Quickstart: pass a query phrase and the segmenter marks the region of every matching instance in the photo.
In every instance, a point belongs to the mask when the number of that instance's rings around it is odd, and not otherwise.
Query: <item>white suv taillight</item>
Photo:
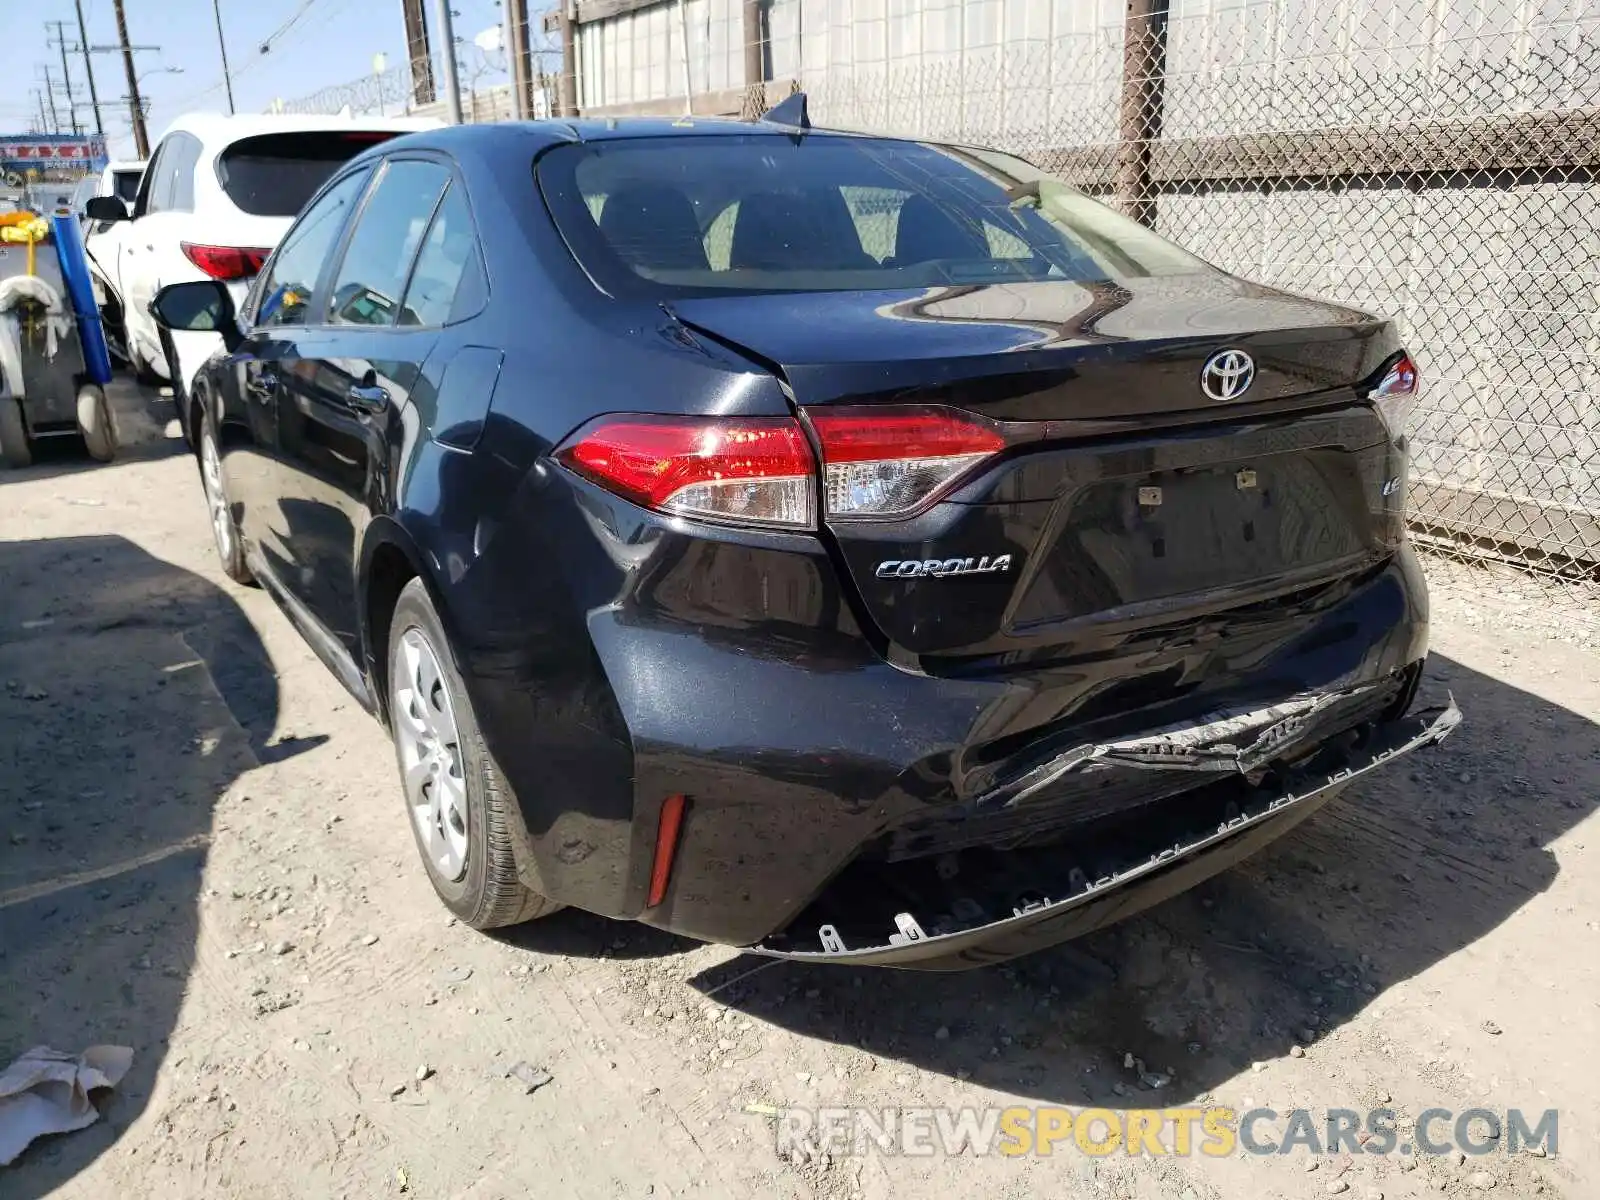
[[[982,462],[1005,448],[1007,441],[989,421],[957,410],[934,406],[814,408],[805,410],[823,453],[825,516],[838,519],[899,519],[925,508]]]
[[[1373,389],[1369,397],[1377,409],[1392,437],[1397,440],[1403,435],[1408,415],[1416,396],[1418,380],[1416,367],[1408,353],[1403,352],[1391,364],[1380,381]]]
[[[792,418],[738,418],[618,415],[599,418],[580,429],[556,454],[557,460],[576,473],[637,504],[681,516],[742,524],[799,529],[815,528],[815,461],[802,429]]]

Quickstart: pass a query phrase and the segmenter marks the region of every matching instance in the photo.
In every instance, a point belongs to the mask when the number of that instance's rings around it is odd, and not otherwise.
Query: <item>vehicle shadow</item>
[[[4,1195],[14,1200],[45,1196],[80,1173],[117,1140],[148,1104],[193,964],[202,878],[216,801],[237,777],[256,766],[277,720],[278,695],[269,660],[245,614],[228,595],[198,576],[156,559],[123,537],[103,536],[0,543],[0,835],[0,1065],[39,1044],[74,1054],[95,1043],[132,1047],[133,1069],[114,1092],[100,1098],[104,1119],[85,1131],[36,1141],[5,1173]]]
[[[744,955],[693,978],[690,985],[752,1015],[810,1037],[857,1045],[871,1053],[1042,1101],[1126,1107],[1179,1103],[1352,1018],[1387,987],[1421,972],[1485,935],[1553,882],[1559,867],[1547,845],[1600,807],[1600,729],[1578,714],[1436,655],[1431,663],[1419,703],[1438,703],[1450,689],[1466,715],[1457,735],[1354,787],[1258,857],[1120,926],[997,968],[938,977],[888,970],[783,966],[731,982],[764,960]]]

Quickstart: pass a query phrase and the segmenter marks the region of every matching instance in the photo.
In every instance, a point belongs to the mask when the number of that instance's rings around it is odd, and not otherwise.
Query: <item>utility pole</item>
[[[46,118],[44,93],[35,87],[34,94],[38,104],[38,132],[42,134],[50,132]]]
[[[403,0],[403,12],[407,42],[407,50],[411,71],[413,103],[418,106],[431,104],[436,98],[427,28],[423,0]]]
[[[53,28],[55,32],[54,44],[60,49],[63,84],[66,94],[69,118],[72,134],[79,135],[82,131],[76,116],[77,105],[73,90],[67,54],[67,42],[64,35],[65,22],[59,21],[45,22],[47,28]]]
[[[1123,74],[1119,111],[1119,135],[1115,166],[1115,199],[1122,212],[1148,227],[1155,225],[1156,207],[1151,171],[1153,147],[1160,137],[1163,116],[1170,0],[1129,0],[1126,6]]]
[[[46,65],[42,68],[44,77],[45,93],[48,98],[51,132],[59,135],[62,131],[55,104],[54,91],[54,82],[50,74],[50,68]]]
[[[442,46],[441,54],[446,92],[447,110],[451,124],[458,125],[463,121],[456,54],[456,45],[453,30],[453,15],[451,9],[451,0],[438,0],[437,10]]]
[[[97,136],[104,142],[104,131],[97,93],[92,63],[92,58],[87,36],[83,10],[82,0],[75,0],[76,12],[80,37],[80,45],[86,70],[91,107],[93,111]]]
[[[225,43],[222,22],[220,14],[220,0],[213,0],[213,7],[220,53],[224,74],[224,78],[229,114],[235,114],[235,107]]]
[[[512,116],[519,121],[529,117],[530,88],[526,42],[529,35],[526,0],[502,0],[503,10],[504,42],[513,103]]]
[[[132,48],[129,41],[125,11],[124,0],[114,0],[118,33],[125,70],[131,119],[137,156],[141,159],[148,159],[150,151],[142,102],[140,98]]]

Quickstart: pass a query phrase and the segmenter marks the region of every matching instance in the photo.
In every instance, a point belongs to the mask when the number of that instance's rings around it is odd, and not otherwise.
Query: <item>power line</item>
[[[303,0],[301,6],[275,30],[259,43],[259,53],[231,71],[231,82],[237,82],[265,62],[272,52],[283,47],[279,43],[287,43],[291,32],[297,39],[324,25],[349,4],[350,0]],[[230,85],[226,77],[185,96],[175,106],[183,108]],[[312,24],[296,28],[302,18],[319,3],[325,3],[318,15],[321,19]]]

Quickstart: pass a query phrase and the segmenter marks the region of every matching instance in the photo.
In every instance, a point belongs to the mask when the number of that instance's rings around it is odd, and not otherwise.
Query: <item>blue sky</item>
[[[371,72],[374,54],[385,53],[392,64],[405,59],[401,0],[220,0],[238,112],[264,112],[276,97],[290,100]],[[160,46],[162,51],[135,55],[142,90],[150,101],[149,125],[152,143],[170,121],[185,111],[227,111],[211,0],[124,0],[131,42]],[[65,20],[69,41],[76,42],[76,16],[72,0],[7,0],[6,33],[0,40],[0,133],[26,132],[36,108],[32,95],[44,63],[59,77],[61,53],[51,45],[44,21]],[[95,54],[95,76],[114,157],[132,156],[132,137],[125,103],[114,116],[107,102],[127,93],[120,54]],[[469,42],[478,32],[501,23],[501,9],[496,0],[452,0],[457,38]],[[117,43],[113,0],[83,0],[91,45]],[[75,90],[81,100],[88,100],[81,56],[68,56]],[[432,35],[437,42],[434,20],[436,0],[425,0]],[[262,41],[287,24],[287,28],[261,53]],[[479,85],[502,81],[503,75],[485,74]],[[93,129],[87,107],[79,118]],[[534,0],[530,11],[548,7]]]

